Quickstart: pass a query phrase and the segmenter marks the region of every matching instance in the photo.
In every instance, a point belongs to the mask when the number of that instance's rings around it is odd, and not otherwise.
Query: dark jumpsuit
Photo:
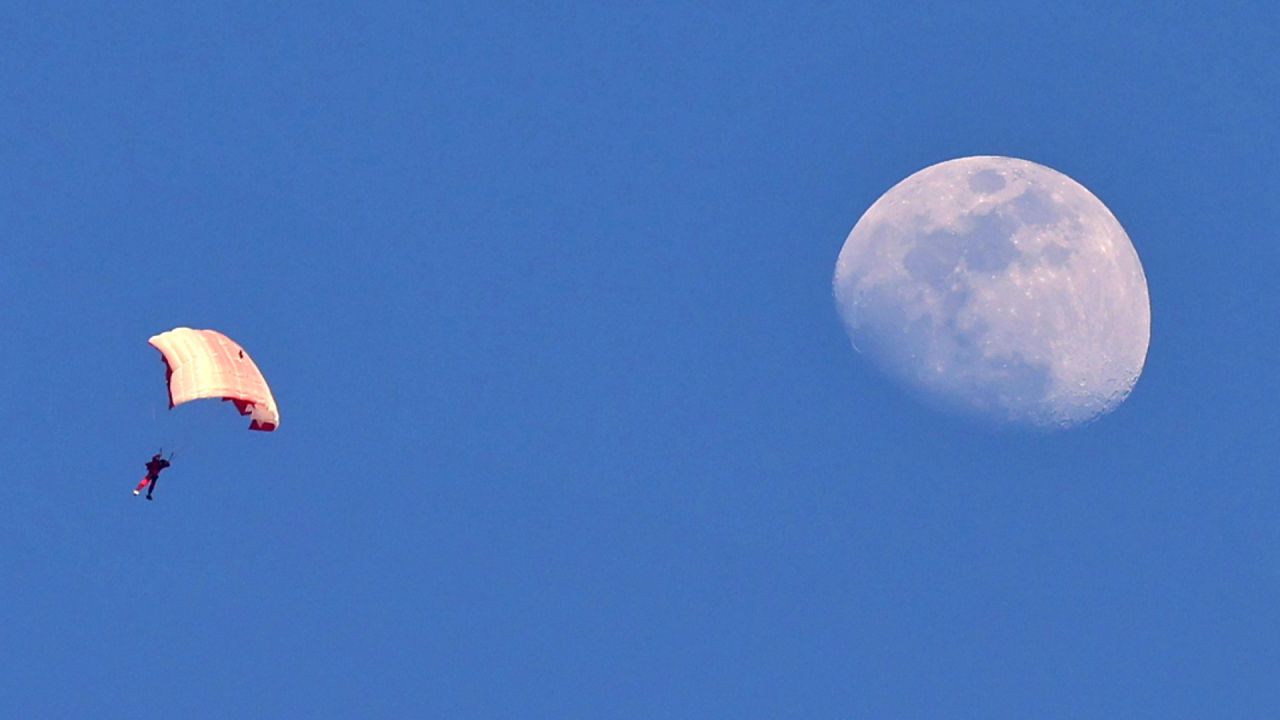
[[[141,480],[135,491],[135,495],[145,487],[147,488],[147,499],[151,500],[154,489],[161,471],[171,465],[157,453],[146,465],[147,475]]]

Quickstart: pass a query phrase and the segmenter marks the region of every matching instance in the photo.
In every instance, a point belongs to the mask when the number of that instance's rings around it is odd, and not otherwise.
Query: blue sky
[[[1279,15],[1268,3],[1181,7],[897,4],[448,4],[382,4],[6,4],[0,12],[0,286],[7,500],[0,509],[0,708],[7,717],[905,718],[1264,717],[1280,706],[1280,490],[1275,481],[1277,304]],[[934,162],[975,153],[1020,156],[1067,173],[1100,197],[1123,223],[1145,264],[1154,318],[1146,373],[1120,410],[1081,430],[1046,436],[991,431],[932,414],[886,383],[850,349],[832,303],[830,279],[842,241],[865,208],[899,179]],[[162,366],[146,337],[178,325],[219,328],[243,343],[272,382],[283,419],[277,434],[256,433],[218,402],[166,411]],[[161,445],[178,452],[150,504],[129,495],[147,456]]]

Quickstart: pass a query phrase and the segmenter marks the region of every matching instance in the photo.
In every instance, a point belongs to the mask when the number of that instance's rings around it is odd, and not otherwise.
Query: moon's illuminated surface
[[[1089,421],[1115,408],[1130,393],[1144,365],[1150,335],[1150,309],[1146,281],[1139,258],[1125,231],[1102,202],[1081,185],[1053,169],[1020,159],[985,155],[951,160],[918,171],[889,190],[866,211],[847,238],[838,259],[834,281],[835,299],[854,346],[900,382],[939,405],[1003,422],[1047,428],[1065,427]]]

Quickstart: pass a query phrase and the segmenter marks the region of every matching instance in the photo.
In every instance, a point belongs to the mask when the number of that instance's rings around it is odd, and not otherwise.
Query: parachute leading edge
[[[217,398],[232,402],[241,414],[251,416],[250,430],[273,431],[279,426],[279,413],[266,380],[250,356],[236,343],[226,336],[214,330],[202,330],[180,327],[149,338],[149,343],[161,353],[167,368],[166,378],[170,397],[170,408],[196,399]]]

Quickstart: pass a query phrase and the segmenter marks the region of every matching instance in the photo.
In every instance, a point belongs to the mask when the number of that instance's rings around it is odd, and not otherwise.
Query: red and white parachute
[[[266,380],[250,356],[235,342],[220,332],[179,327],[149,338],[149,343],[161,353],[167,368],[166,379],[168,386],[171,408],[193,400],[217,398],[234,403],[240,414],[251,416],[250,430],[273,431],[279,426],[279,412]]]

